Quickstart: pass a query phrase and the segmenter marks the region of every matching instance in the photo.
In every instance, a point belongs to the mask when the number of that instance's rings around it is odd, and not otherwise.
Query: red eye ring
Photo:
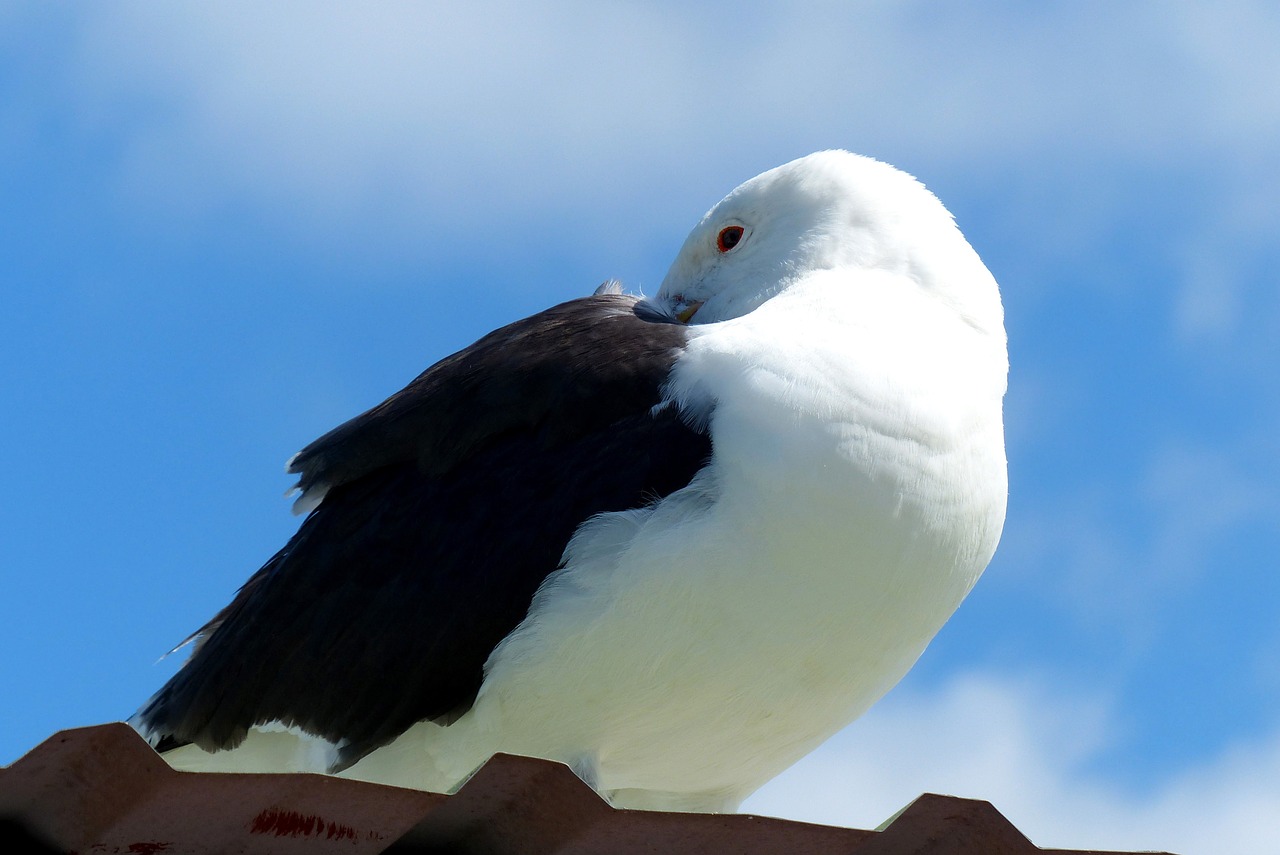
[[[728,226],[721,230],[717,237],[717,249],[722,253],[728,252],[738,245],[744,234],[744,228],[740,226]]]

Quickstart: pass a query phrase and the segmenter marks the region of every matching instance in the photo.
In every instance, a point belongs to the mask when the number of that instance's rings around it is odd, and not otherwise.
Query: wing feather
[[[324,489],[324,497],[287,545],[250,578],[230,604],[199,632],[190,661],[143,708],[137,717],[162,749],[192,742],[210,751],[235,746],[253,725],[275,720],[293,725],[343,745],[339,766],[347,766],[422,719],[450,722],[473,704],[490,651],[524,618],[536,588],[555,570],[576,527],[595,514],[638,507],[686,486],[710,455],[710,438],[686,423],[675,408],[659,408],[664,380],[685,341],[685,327],[656,321],[630,297],[603,295],[572,301],[497,331],[432,367],[387,401],[308,445],[292,462],[304,491]]]

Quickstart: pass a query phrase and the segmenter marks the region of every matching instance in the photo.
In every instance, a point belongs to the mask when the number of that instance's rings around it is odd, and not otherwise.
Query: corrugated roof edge
[[[156,855],[160,853],[342,853],[404,855],[431,853],[484,853],[490,855],[631,855],[659,852],[669,855],[776,855],[924,855],[1104,855],[1097,852],[1038,849],[988,802],[929,794],[919,797],[881,831],[838,828],[749,815],[684,814],[612,809],[561,763],[497,754],[455,794],[448,796],[311,774],[198,774],[173,771],[129,726],[118,723],[58,732],[0,773],[0,844],[8,851]]]

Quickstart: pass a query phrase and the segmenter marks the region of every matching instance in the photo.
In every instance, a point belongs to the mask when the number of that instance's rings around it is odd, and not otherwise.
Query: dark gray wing
[[[288,542],[199,634],[191,659],[142,709],[135,719],[152,734],[161,750],[192,742],[208,750],[235,746],[252,725],[277,720],[343,744],[340,769],[422,720],[451,721],[472,706],[489,653],[525,616],[536,588],[558,563],[577,525],[595,514],[638,507],[686,486],[710,455],[710,440],[669,407],[653,412],[670,369],[686,340],[686,327],[661,322],[633,298],[607,295],[574,300],[501,329],[434,365],[389,400],[308,445],[292,462],[304,489],[328,489],[323,501]]]
[[[500,329],[428,369],[397,394],[311,443],[291,459],[288,471],[301,475],[297,486],[305,494],[341,485],[390,463],[413,460],[425,474],[443,475],[492,440],[513,433],[534,432],[540,447],[550,448],[567,440],[604,427],[657,401],[656,394],[685,338],[685,330],[629,295],[603,295],[571,301]]]

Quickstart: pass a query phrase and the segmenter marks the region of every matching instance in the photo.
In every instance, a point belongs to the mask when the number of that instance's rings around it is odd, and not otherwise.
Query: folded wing
[[[161,751],[193,742],[207,750],[235,747],[253,725],[279,721],[339,743],[341,769],[425,719],[448,723],[469,709],[479,689],[489,652],[524,618],[535,590],[559,565],[564,548],[580,523],[597,514],[642,506],[686,486],[710,455],[709,436],[686,423],[674,407],[657,408],[667,376],[685,341],[686,327],[665,322],[632,297],[602,295],[571,301],[501,329],[433,366],[385,402],[311,443],[290,462],[304,496],[315,507],[293,538],[244,585],[231,603],[197,633],[192,659],[134,717]]]

